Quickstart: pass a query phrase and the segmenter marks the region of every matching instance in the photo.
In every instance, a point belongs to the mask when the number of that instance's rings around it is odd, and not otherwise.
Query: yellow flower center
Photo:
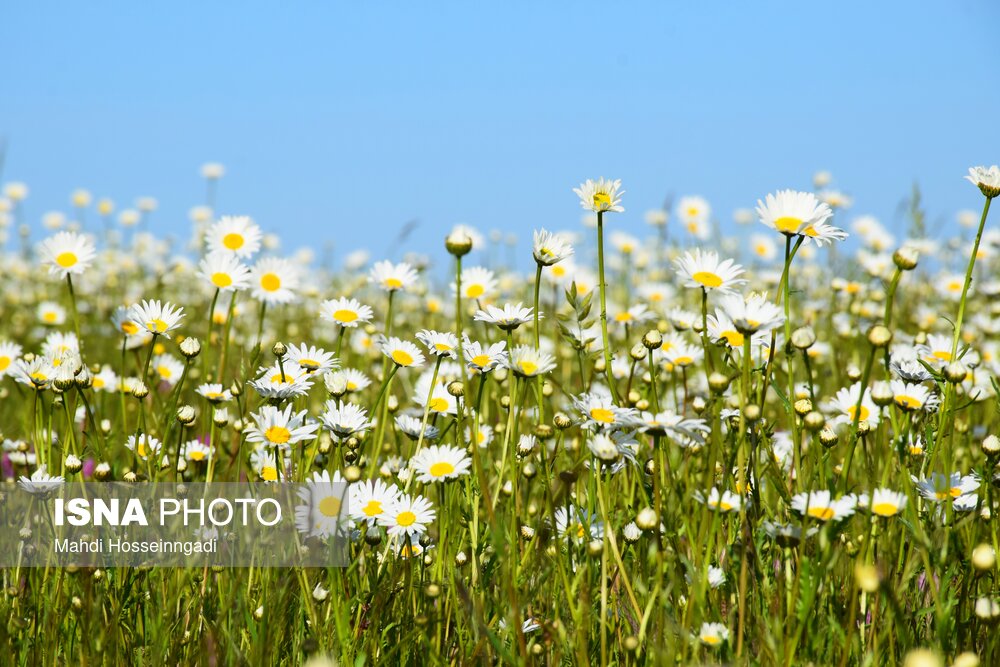
[[[473,299],[478,298],[484,294],[485,290],[483,285],[478,284],[474,284],[467,287],[466,292],[466,296]]]
[[[55,258],[56,263],[61,267],[65,268],[69,268],[75,265],[78,261],[77,257],[74,253],[66,251],[60,254]]]
[[[872,512],[880,516],[887,517],[895,515],[899,510],[898,506],[894,503],[890,502],[883,502],[872,505]]]
[[[720,287],[723,283],[722,277],[712,272],[706,271],[700,271],[692,274],[692,279],[705,287],[712,288]]]
[[[204,460],[205,456],[204,452],[200,450],[192,450],[188,455],[191,460],[196,461],[200,461]]]
[[[328,517],[335,517],[340,514],[341,506],[341,502],[339,498],[332,496],[328,496],[319,501],[318,508],[321,514]]]
[[[412,525],[416,522],[416,516],[413,512],[409,511],[403,511],[397,515],[396,519],[396,523],[400,526],[404,527],[408,527]]]
[[[139,327],[133,321],[123,321],[120,326],[121,330],[128,335],[133,335],[139,332]]]
[[[595,192],[593,195],[593,202],[594,206],[598,208],[602,208],[610,205],[611,199],[609,193],[603,192]]]
[[[815,238],[820,234],[818,232],[813,225],[809,225],[801,232],[803,235]]]
[[[693,362],[693,358],[689,356],[681,356],[674,359],[673,362],[674,364],[682,366],[691,364]]]
[[[263,289],[270,292],[274,292],[281,288],[281,281],[280,277],[273,273],[265,273],[260,280],[260,284]]]
[[[442,352],[448,352],[452,350],[451,346],[443,343],[436,343],[434,346],[437,351]]]
[[[46,382],[48,379],[47,375],[39,371],[37,371],[30,374],[31,379],[37,382]]]
[[[442,461],[432,464],[429,469],[429,474],[434,477],[440,477],[448,475],[454,472],[455,468],[451,463]]]
[[[148,321],[145,326],[152,332],[157,333],[164,333],[168,327],[167,323],[163,320],[159,318]]]
[[[951,352],[942,350],[932,351],[931,358],[943,361],[950,361],[952,357]]]
[[[535,374],[538,370],[538,365],[531,361],[523,360],[518,363],[518,365],[524,375],[530,376]]]
[[[922,406],[920,401],[914,397],[906,395],[898,395],[894,397],[896,404],[905,409],[916,409]]]
[[[700,638],[704,643],[713,646],[721,644],[721,638],[716,635],[704,635]]]
[[[282,426],[275,425],[267,428],[264,434],[266,439],[270,442],[276,444],[285,444],[290,440],[291,434],[289,430]]]
[[[798,233],[800,227],[802,226],[803,222],[800,218],[788,216],[778,217],[774,222],[774,225],[777,230],[783,233],[792,234]]]
[[[471,360],[472,364],[476,366],[483,367],[487,366],[490,362],[490,357],[486,354],[475,355]]]
[[[278,478],[277,471],[276,467],[272,466],[265,466],[261,468],[260,474],[261,478],[266,481],[276,481]]]
[[[687,215],[692,218],[698,217],[700,212],[698,207],[691,206],[687,208]]]
[[[755,252],[760,256],[765,256],[768,252],[768,246],[764,244],[757,244],[755,247]]]
[[[358,318],[358,314],[353,311],[345,309],[341,309],[333,312],[333,319],[339,322],[346,323],[354,322]]]
[[[590,410],[590,416],[594,421],[607,424],[613,423],[615,420],[614,414],[610,409],[604,408],[594,408]]]
[[[728,512],[734,508],[733,504],[725,501],[718,501],[717,506],[720,510]]]
[[[397,349],[392,352],[391,356],[394,362],[401,366],[409,366],[414,362],[414,358],[407,352],[401,349]]]
[[[808,515],[814,518],[826,521],[832,518],[836,514],[833,508],[829,507],[811,506],[808,511]]]
[[[57,313],[53,311],[48,311],[42,314],[42,320],[47,323],[53,323],[57,321]]]
[[[632,320],[632,316],[628,311],[617,314],[614,319],[619,322],[627,322]]]
[[[226,288],[233,284],[232,278],[227,273],[221,272],[217,272],[211,275],[211,281],[217,288]]]
[[[382,513],[382,506],[380,501],[372,499],[368,502],[362,510],[366,516],[371,517],[376,517]]]
[[[860,409],[860,416],[858,417],[858,421],[865,421],[868,419],[870,412],[866,406],[862,405]],[[853,420],[856,416],[856,406],[849,406],[846,411],[848,416]]]
[[[403,286],[402,281],[397,278],[391,277],[386,279],[385,280],[385,284],[387,288],[394,289],[398,289]]]
[[[725,331],[720,334],[720,338],[724,338],[731,347],[742,347],[744,340],[744,335],[736,331]]]
[[[223,245],[230,250],[239,250],[245,243],[244,237],[238,233],[228,233],[223,238]]]
[[[448,401],[441,397],[436,397],[431,400],[429,404],[429,408],[433,411],[438,412],[445,412],[448,408]]]
[[[11,362],[10,358],[6,356],[2,356],[4,357],[0,357],[0,372],[6,370],[9,366]]]
[[[161,378],[165,379],[169,379],[171,376],[171,372],[169,367],[165,365],[159,365],[156,369]]]
[[[99,389],[104,387],[106,383],[103,378],[95,377],[93,380],[92,385],[95,389]]]

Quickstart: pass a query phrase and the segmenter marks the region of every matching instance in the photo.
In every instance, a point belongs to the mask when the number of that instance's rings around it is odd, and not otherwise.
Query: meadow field
[[[708,201],[690,196],[644,214],[629,208],[627,184],[601,178],[553,193],[581,223],[571,231],[539,230],[509,251],[505,235],[464,226],[439,229],[441,248],[430,258],[406,252],[387,258],[339,247],[330,262],[312,250],[291,251],[249,218],[211,206],[224,169],[205,165],[206,200],[165,237],[151,233],[157,200],[116,203],[76,190],[61,213],[30,210],[30,184],[7,182],[0,196],[4,270],[0,275],[0,425],[4,489],[38,493],[79,482],[346,482],[350,498],[313,537],[349,539],[346,568],[11,567],[3,569],[0,640],[10,664],[428,665],[445,664],[633,665],[698,664],[941,666],[1000,665],[996,508],[1000,353],[1000,232],[988,225],[990,203],[1000,192],[1000,168],[972,167],[966,196],[945,224],[931,224],[916,189],[898,225],[856,214],[825,172],[815,175],[813,189],[763,192],[755,207],[737,212],[733,233],[721,234]],[[639,239],[615,228],[625,216],[643,216],[649,232]],[[319,241],[337,241],[335,226],[314,231]],[[8,530],[7,544],[26,539]]]

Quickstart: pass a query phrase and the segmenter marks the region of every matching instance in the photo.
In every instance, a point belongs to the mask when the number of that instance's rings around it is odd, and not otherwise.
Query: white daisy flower
[[[828,204],[819,201],[813,193],[783,190],[773,194],[767,194],[765,201],[758,200],[757,212],[762,223],[788,236],[800,235],[821,245],[836,240],[843,240],[848,235],[843,231],[825,223],[834,214]]]
[[[872,429],[878,424],[880,416],[878,408],[872,399],[870,389],[866,387],[861,401],[860,410],[858,410],[858,400],[861,395],[861,385],[859,381],[848,388],[841,388],[830,403],[830,409],[835,413],[830,425],[853,424],[856,417],[859,423],[866,422]]]
[[[243,259],[248,259],[259,251],[261,247],[262,233],[259,227],[247,216],[223,216],[207,230],[205,237],[205,242],[211,252],[220,252],[232,254]]]
[[[505,331],[511,331],[516,329],[521,325],[531,321],[533,311],[532,307],[524,307],[520,302],[515,305],[507,303],[501,308],[489,304],[484,309],[478,310],[473,320],[495,325]],[[543,317],[539,313],[539,318]]]
[[[928,388],[921,384],[908,383],[900,380],[892,380],[890,385],[893,395],[893,399],[896,405],[906,411],[911,411],[932,408],[937,405],[937,399]]]
[[[466,340],[463,344],[463,352],[469,369],[475,373],[486,373],[495,369],[499,364],[505,364],[507,360],[506,341],[502,341],[486,346],[480,343]]]
[[[497,290],[499,284],[493,272],[483,267],[472,267],[463,270],[460,276],[461,280],[462,298],[475,300],[492,298]],[[453,282],[452,287],[453,294],[457,291],[457,285]]]
[[[222,385],[217,383],[204,383],[197,387],[196,392],[211,403],[220,403],[227,402],[232,399],[232,395],[229,389],[224,389]]]
[[[676,273],[686,287],[698,288],[728,292],[741,285],[745,284],[746,280],[739,277],[745,270],[731,259],[720,261],[718,254],[713,251],[702,252],[699,248],[692,252],[689,251],[675,261]]]
[[[464,449],[444,445],[425,447],[411,458],[407,467],[417,474],[417,480],[423,483],[442,482],[454,479],[460,476],[469,474],[471,462]]]
[[[434,521],[436,514],[430,501],[421,496],[412,496],[401,494],[391,502],[387,504],[382,515],[378,516],[378,524],[386,528],[387,535],[391,537],[400,537],[407,536],[411,538],[421,535],[426,532],[427,525]]]
[[[183,308],[175,306],[167,302],[162,302],[158,300],[144,300],[139,304],[135,304],[130,307],[128,316],[135,325],[151,334],[163,336],[169,338],[169,333],[178,327],[184,315]]]
[[[285,448],[302,441],[312,440],[316,438],[319,423],[308,419],[306,409],[293,414],[293,405],[288,405],[282,410],[270,405],[264,405],[258,412],[249,414],[255,425],[245,428],[244,433],[247,442],[263,444],[270,447],[275,446]]]
[[[58,233],[42,242],[39,246],[38,251],[42,264],[48,266],[49,273],[63,279],[72,274],[81,274],[86,270],[96,257],[96,248],[92,241],[84,235],[74,232],[67,231]]]
[[[320,318],[346,328],[354,328],[361,324],[370,322],[374,312],[369,306],[361,304],[357,299],[342,297],[322,302],[320,309]]]
[[[199,440],[195,439],[186,442],[182,445],[181,454],[186,460],[193,462],[206,462],[212,457],[213,451],[211,447]]]
[[[8,341],[0,342],[0,378],[5,377],[8,373],[12,371],[15,363],[20,357],[23,351],[22,346]]]
[[[508,355],[505,366],[519,376],[528,378],[546,374],[556,367],[554,356],[527,345],[517,345]]]
[[[903,493],[884,488],[878,488],[873,492],[869,506],[871,512],[882,517],[892,517],[902,512],[907,503],[907,496]]]
[[[299,286],[300,277],[297,265],[285,258],[266,257],[257,262],[254,266],[251,273],[251,293],[254,298],[269,304],[281,304],[293,302],[297,297],[295,291]]]
[[[537,264],[544,266],[552,266],[570,257],[574,252],[572,245],[562,235],[548,231],[544,229],[535,230],[533,234],[533,256]]]
[[[739,511],[742,505],[742,500],[740,496],[728,490],[720,491],[717,487],[712,487],[709,491],[707,495],[697,490],[694,495],[695,500],[704,504],[714,511],[726,513]]]
[[[591,516],[585,508],[580,508],[571,505],[557,507],[553,517],[557,535],[563,538],[568,538],[578,543],[595,539],[602,539],[604,535],[604,523],[595,516]]]
[[[604,212],[624,212],[624,208],[620,204],[621,196],[625,192],[620,190],[621,180],[611,180],[602,178],[596,181],[589,179],[573,190],[580,199],[581,208],[597,213]]]
[[[979,166],[969,168],[969,174],[964,178],[977,186],[983,193],[986,197],[991,199],[1000,196],[1000,167],[993,165],[991,167]]]
[[[135,454],[140,459],[145,460],[157,454],[161,448],[161,442],[156,438],[142,433],[128,436],[125,446]]]
[[[315,346],[309,346],[304,343],[300,345],[290,344],[287,348],[286,359],[297,365],[307,374],[317,373],[321,375],[337,367],[339,363],[333,354]]]
[[[698,634],[698,639],[702,644],[712,647],[717,647],[725,643],[729,637],[729,631],[725,625],[721,623],[709,622],[703,622]]]
[[[61,476],[53,476],[48,474],[47,467],[44,463],[34,471],[30,477],[21,476],[18,481],[18,486],[27,492],[33,495],[46,496],[53,493],[61,488],[65,482],[65,478]]]
[[[381,352],[398,366],[403,367],[419,367],[423,365],[425,361],[425,357],[413,343],[394,337],[386,339],[383,335],[378,339],[377,344]]]
[[[796,494],[792,499],[791,508],[798,513],[824,522],[841,520],[850,516],[854,513],[857,505],[857,499],[853,494],[834,499],[829,491],[825,490]]]
[[[950,498],[954,499],[974,492],[980,487],[980,480],[974,475],[962,475],[958,472],[954,472],[949,475],[941,473],[934,473],[928,478],[921,480],[911,476],[916,485],[920,495],[929,500],[939,502]]]
[[[228,252],[215,251],[208,254],[199,264],[198,275],[217,289],[230,292],[244,290],[250,286],[250,269],[239,260],[238,256]]]
[[[66,311],[64,307],[59,304],[48,301],[42,301],[38,306],[36,311],[38,319],[41,323],[47,326],[59,326],[65,323],[66,319]]]
[[[388,484],[381,480],[370,480],[360,481],[350,486],[350,496],[349,501],[350,515],[353,520],[373,526],[378,522],[378,517],[384,514],[387,508],[395,502],[400,494],[398,487]]]
[[[333,434],[339,439],[343,440],[353,436],[362,437],[373,424],[369,421],[366,408],[352,403],[345,403],[338,405],[336,401],[328,400],[325,404],[325,411],[320,417],[321,423]]]
[[[439,332],[425,329],[416,334],[416,338],[427,347],[430,354],[435,357],[445,357],[453,359],[457,358],[458,340],[455,334],[451,332]]]
[[[710,229],[709,225],[711,214],[711,207],[705,199],[699,196],[684,196],[678,200],[676,211],[678,219],[690,235],[700,240],[706,240],[709,236]]]
[[[398,429],[412,441],[419,441],[423,432],[423,439],[429,441],[434,441],[440,436],[440,430],[436,427],[430,424],[424,425],[422,419],[417,417],[403,414],[396,417],[395,422]]]
[[[728,317],[739,333],[746,335],[755,334],[759,332],[768,332],[780,326],[784,321],[783,311],[776,305],[768,301],[766,294],[753,292],[745,296],[736,294],[723,296],[720,300],[720,308]]]
[[[407,290],[416,282],[418,275],[411,265],[405,262],[394,264],[389,261],[383,260],[375,264],[371,270],[368,281],[385,291]]]
[[[327,470],[314,472],[297,490],[297,495],[302,502],[295,509],[295,520],[297,529],[303,534],[323,538],[335,535],[345,535],[353,526],[349,510],[350,502],[350,491],[347,483],[337,470],[332,477]]]

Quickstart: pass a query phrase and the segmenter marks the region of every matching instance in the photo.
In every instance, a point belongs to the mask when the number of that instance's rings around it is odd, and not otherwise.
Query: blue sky
[[[870,213],[893,225],[899,203],[919,181],[932,224],[953,224],[955,210],[981,206],[980,195],[961,178],[968,166],[1000,161],[1000,88],[996,83],[1000,5],[990,0],[943,2],[737,3],[356,3],[60,3],[20,1],[0,9],[3,80],[0,84],[0,133],[9,143],[3,180],[25,180],[33,191],[25,209],[33,222],[49,209],[68,209],[69,191],[81,186],[126,206],[141,194],[160,199],[155,228],[186,233],[186,211],[204,198],[198,167],[205,161],[222,161],[229,170],[219,190],[219,213],[250,214],[265,228],[281,232],[287,249],[331,239],[341,251],[364,245],[378,259],[407,220],[420,221],[409,247],[436,252],[446,231],[457,221],[529,235],[533,227],[570,228],[579,225],[580,211],[571,189],[582,179],[604,175],[624,179],[626,211],[613,224],[636,233],[644,232],[642,213],[671,195],[700,194],[708,198],[725,227],[733,211],[780,187],[807,188],[814,170],[829,169],[839,187],[856,198],[853,214]]]

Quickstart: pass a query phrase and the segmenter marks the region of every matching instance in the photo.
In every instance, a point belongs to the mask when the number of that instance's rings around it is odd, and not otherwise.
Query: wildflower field
[[[77,190],[63,213],[29,214],[29,186],[7,182],[0,203],[6,245],[0,305],[0,424],[4,488],[39,493],[82,481],[167,482],[348,483],[348,502],[321,503],[311,539],[349,539],[346,568],[5,567],[0,630],[6,664],[527,664],[1000,665],[995,488],[1000,447],[998,416],[1000,234],[988,226],[990,202],[1000,193],[1000,168],[973,167],[959,222],[931,231],[916,191],[904,225],[893,229],[847,210],[851,202],[817,173],[814,190],[762,193],[755,210],[740,211],[736,235],[720,236],[707,200],[688,196],[646,215],[649,239],[617,232],[616,222],[634,214],[619,180],[590,180],[561,192],[570,219],[583,207],[583,225],[569,232],[536,231],[517,268],[500,262],[501,237],[462,226],[443,231],[435,259],[345,254],[332,269],[304,252],[290,256],[252,220],[211,208],[223,167],[206,164],[207,204],[193,209],[191,230],[174,227],[171,241],[145,231],[158,202],[142,197],[127,211]]]

